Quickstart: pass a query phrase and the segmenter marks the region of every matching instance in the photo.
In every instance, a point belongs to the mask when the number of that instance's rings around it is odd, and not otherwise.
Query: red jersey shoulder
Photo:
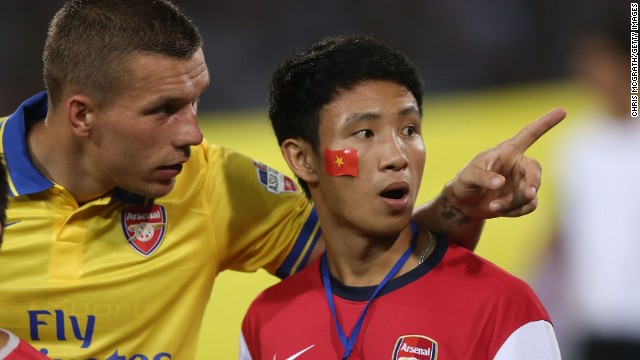
[[[450,272],[467,280],[463,283],[473,290],[474,301],[479,302],[487,301],[493,303],[499,303],[501,309],[519,309],[523,315],[539,320],[550,320],[546,310],[529,284],[523,280],[499,267],[478,255],[467,250],[454,243],[450,243],[447,253],[441,264]]]
[[[292,276],[288,277],[264,290],[255,300],[256,303],[260,303],[278,304],[282,302],[288,302],[293,301],[311,291],[317,292],[322,289],[320,273],[319,269],[320,265],[320,259],[318,258],[312,263],[307,265],[299,272]]]

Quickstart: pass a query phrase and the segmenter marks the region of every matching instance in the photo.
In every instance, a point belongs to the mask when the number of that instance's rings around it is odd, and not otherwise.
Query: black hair
[[[391,81],[403,86],[412,93],[422,115],[422,82],[417,67],[401,52],[392,48],[373,37],[357,35],[342,35],[324,39],[284,60],[273,75],[268,100],[269,118],[280,146],[287,139],[300,139],[310,144],[315,152],[319,154],[319,118],[321,109],[335,98],[341,90],[349,90],[363,81],[372,80],[382,80]],[[308,186],[303,180],[297,179],[308,198],[310,198]]]

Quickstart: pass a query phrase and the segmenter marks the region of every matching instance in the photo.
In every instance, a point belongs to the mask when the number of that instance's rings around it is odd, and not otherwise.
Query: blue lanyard
[[[403,266],[415,249],[417,238],[417,231],[415,225],[412,224],[413,239],[409,247],[378,286],[365,306],[348,339],[347,338],[337,318],[330,281],[326,250],[323,255],[321,265],[322,278],[326,297],[335,322],[339,337],[345,351],[342,358],[344,360],[348,358],[353,350],[357,338],[360,331],[366,313],[370,304],[379,292]]]

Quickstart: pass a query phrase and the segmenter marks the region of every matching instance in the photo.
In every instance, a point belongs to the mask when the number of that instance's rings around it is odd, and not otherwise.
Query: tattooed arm
[[[485,220],[496,217],[517,217],[531,213],[537,206],[537,192],[541,184],[541,166],[535,159],[524,156],[524,152],[549,130],[559,123],[567,115],[563,109],[558,108],[553,110],[526,126],[513,137],[479,154],[470,161],[443,190],[437,198],[426,204],[415,209],[413,219],[421,228],[451,237],[470,251],[476,248]]]

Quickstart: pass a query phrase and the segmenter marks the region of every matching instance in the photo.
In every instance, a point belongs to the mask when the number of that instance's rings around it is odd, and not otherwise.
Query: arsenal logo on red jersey
[[[123,231],[130,246],[139,253],[146,257],[150,255],[158,249],[162,242],[165,234],[166,218],[166,214],[164,206],[155,204],[150,206],[141,206],[131,207],[123,210],[121,222]]]
[[[437,342],[427,337],[418,335],[405,335],[398,339],[394,348],[392,359],[395,360],[403,360],[407,359],[416,360],[437,360]]]

